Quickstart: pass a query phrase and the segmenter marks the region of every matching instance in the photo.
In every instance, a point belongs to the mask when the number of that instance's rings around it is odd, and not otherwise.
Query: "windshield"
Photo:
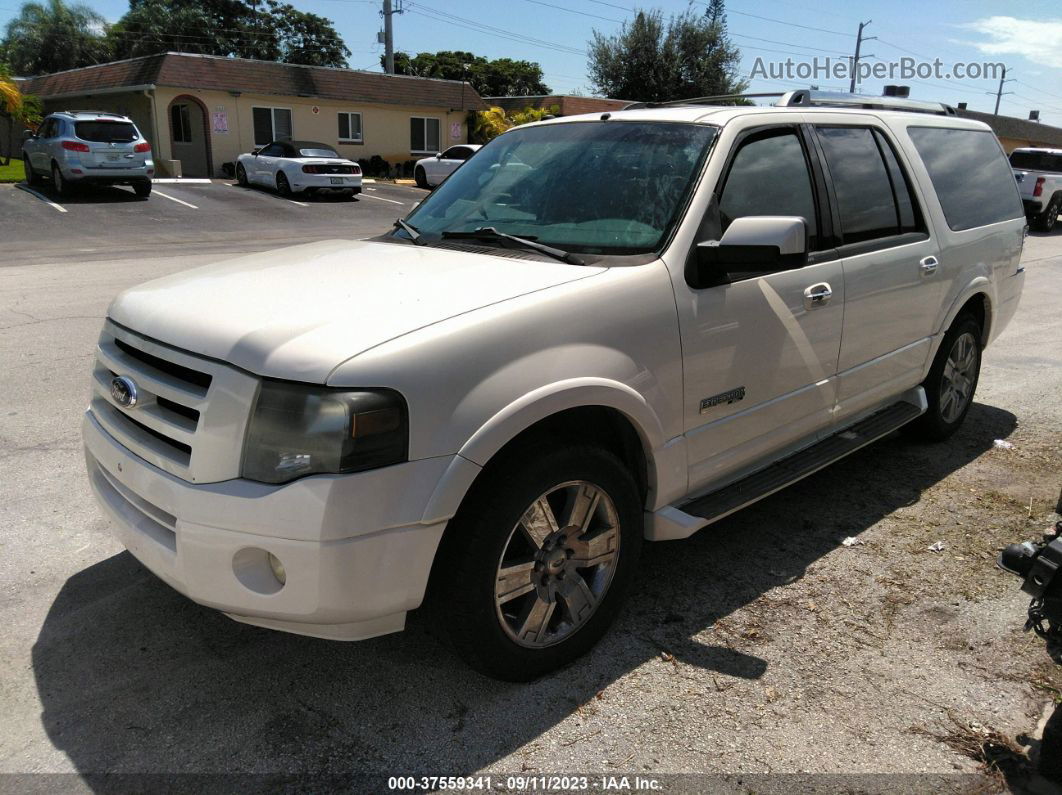
[[[1014,151],[1009,158],[1013,168],[1025,170],[1062,173],[1062,155],[1045,152],[1028,152]]]
[[[75,123],[75,132],[78,138],[86,141],[112,143],[128,143],[137,139],[137,132],[133,124],[126,122],[98,121],[82,121]]]
[[[298,150],[300,157],[317,158],[336,158],[340,157],[338,153],[333,150],[325,148],[303,148]]]
[[[447,232],[469,232],[485,227],[573,252],[608,254],[636,254],[657,251],[677,219],[716,133],[715,127],[686,123],[595,121],[543,125],[513,129],[482,148],[419,205],[407,219],[428,241]]]

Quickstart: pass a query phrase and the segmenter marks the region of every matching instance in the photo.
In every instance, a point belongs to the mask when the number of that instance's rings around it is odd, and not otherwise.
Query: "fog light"
[[[283,564],[276,556],[269,552],[268,557],[268,561],[271,569],[278,582],[283,586],[286,582],[286,573]]]

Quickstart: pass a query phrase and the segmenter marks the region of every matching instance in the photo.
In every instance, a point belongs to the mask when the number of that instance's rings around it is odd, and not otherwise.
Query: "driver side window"
[[[779,128],[756,133],[741,144],[733,159],[718,199],[722,233],[734,219],[746,216],[797,216],[806,219],[809,235],[808,251],[816,251],[819,237],[815,198],[806,156],[796,130],[791,128]]]

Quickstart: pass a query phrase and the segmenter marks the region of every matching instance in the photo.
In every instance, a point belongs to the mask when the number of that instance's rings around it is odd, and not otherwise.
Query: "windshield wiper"
[[[539,252],[568,263],[578,265],[584,265],[583,261],[572,253],[527,239],[501,232],[493,227],[481,227],[471,231],[462,232],[454,231],[443,232],[441,236],[444,239],[463,239],[507,241],[521,247]]]
[[[426,245],[426,241],[421,239],[421,234],[416,228],[409,224],[403,219],[399,218],[393,223],[393,228],[400,228],[405,231],[413,243],[417,245]]]

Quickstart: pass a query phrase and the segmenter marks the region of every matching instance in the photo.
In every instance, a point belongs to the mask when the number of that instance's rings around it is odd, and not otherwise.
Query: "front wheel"
[[[925,441],[944,441],[959,429],[970,408],[979,378],[983,330],[977,320],[970,314],[961,314],[953,323],[943,339],[927,378],[923,383],[928,403],[928,411],[908,426],[912,434]]]
[[[427,181],[425,169],[421,167],[417,167],[415,171],[415,181],[417,186],[423,189],[427,189],[430,187]]]
[[[553,445],[526,447],[492,466],[451,523],[437,573],[441,586],[446,621],[457,649],[471,666],[491,677],[511,681],[528,681],[578,658],[600,639],[618,612],[636,568],[642,540],[642,512],[637,487],[630,473],[612,453],[590,445],[567,445],[559,441]]]
[[[242,164],[238,164],[236,168],[236,179],[238,184],[242,187],[248,187],[249,183],[245,169]]]
[[[24,154],[23,157],[23,161],[26,183],[30,186],[36,186],[40,184],[40,179],[33,167],[29,156]]]
[[[1039,231],[1050,232],[1055,228],[1062,205],[1062,198],[1057,196],[1052,199],[1043,213],[1035,219],[1035,226]]]

